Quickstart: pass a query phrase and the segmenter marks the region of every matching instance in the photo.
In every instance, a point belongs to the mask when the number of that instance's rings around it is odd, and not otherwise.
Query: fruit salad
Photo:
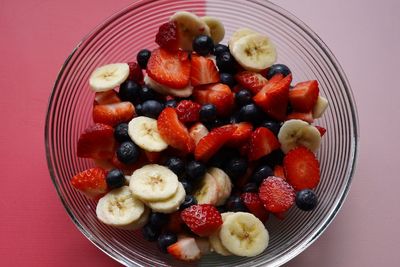
[[[320,180],[320,166],[315,154],[327,129],[314,125],[314,121],[322,116],[328,105],[327,99],[320,95],[319,85],[316,80],[293,83],[293,74],[288,66],[277,63],[277,50],[269,37],[253,29],[239,28],[229,37],[227,45],[221,43],[225,36],[224,26],[217,17],[199,17],[192,13],[181,11],[172,15],[159,29],[155,37],[156,49],[139,51],[135,61],[108,64],[94,69],[89,79],[89,84],[94,93],[93,123],[82,132],[77,143],[77,157],[93,159],[95,167],[83,171],[72,178],[71,185],[97,203],[96,216],[103,224],[129,231],[139,230],[147,241],[156,242],[161,252],[183,261],[194,261],[211,252],[224,256],[234,255],[245,257],[256,256],[268,249],[269,235],[265,223],[272,215],[283,221],[289,209],[297,208],[307,213],[316,208],[318,201],[314,191]]]

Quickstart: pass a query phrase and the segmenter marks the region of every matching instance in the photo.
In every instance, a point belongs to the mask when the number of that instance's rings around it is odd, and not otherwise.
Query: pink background
[[[63,1],[41,0],[22,1],[0,0],[0,82],[2,93],[0,100],[1,127],[0,142],[2,157],[0,164],[1,181],[0,188],[0,266],[115,266],[119,265],[89,242],[75,227],[61,205],[49,177],[45,157],[43,130],[48,97],[60,66],[81,38],[104,19],[126,6],[133,1],[75,0]],[[320,239],[286,266],[394,266],[400,263],[398,248],[400,229],[398,160],[400,123],[398,118],[400,93],[396,80],[398,73],[400,30],[400,1],[344,0],[329,1],[313,0],[284,0],[274,2],[294,13],[318,33],[338,58],[347,74],[354,91],[360,117],[361,137],[358,167],[348,199],[336,219]]]

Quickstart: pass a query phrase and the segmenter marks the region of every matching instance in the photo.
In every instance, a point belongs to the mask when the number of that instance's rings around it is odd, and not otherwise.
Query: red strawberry
[[[191,85],[195,86],[219,82],[220,79],[218,71],[214,63],[211,59],[200,56],[193,54],[191,58],[191,71],[190,75]]]
[[[121,101],[117,94],[114,90],[108,90],[110,91],[100,92],[96,92],[95,94],[94,105],[102,105],[113,104],[121,102]]]
[[[181,217],[185,224],[196,234],[200,236],[208,236],[218,229],[222,224],[222,219],[220,214],[216,208],[212,205],[208,204],[201,204],[197,205],[193,205],[185,209],[181,213]]]
[[[175,243],[167,247],[167,252],[175,258],[179,260],[186,261],[193,261],[197,260],[201,258],[201,252],[194,238],[189,237],[185,237],[180,239]]]
[[[192,101],[188,100],[184,100],[180,102],[179,103],[176,108],[176,112],[180,121],[184,123],[191,122],[195,122],[199,120],[199,114],[201,106],[201,105]]]
[[[186,127],[179,121],[177,113],[174,108],[168,107],[161,112],[158,118],[157,122],[157,126],[160,134],[164,141],[169,145],[175,148],[184,152],[189,153],[193,151],[195,147],[194,141],[191,137]]]
[[[311,80],[313,81],[302,82],[296,85],[289,93],[289,99],[290,103],[294,110],[301,112],[308,112],[312,110],[318,98],[319,92],[318,82],[315,80]]]
[[[160,48],[152,52],[147,65],[147,73],[150,78],[163,85],[176,89],[180,89],[184,88],[189,85],[190,78],[190,74],[191,64],[187,53],[182,51],[178,51],[177,53],[172,53],[164,49]]]
[[[159,162],[159,161],[161,157],[161,152],[152,152],[144,150],[143,150],[145,155],[147,159],[150,163],[155,163]]]
[[[265,207],[269,212],[276,213],[281,213],[287,211],[294,204],[295,198],[295,192],[292,186],[280,177],[270,176],[263,181],[259,188],[259,196]]]
[[[144,78],[142,70],[137,62],[130,62],[128,63],[130,71],[128,78],[129,79],[134,81],[140,84],[144,84],[143,83]]]
[[[321,137],[325,135],[326,131],[326,128],[324,128],[320,126],[315,126],[318,130],[320,133]]]
[[[256,73],[249,71],[243,71],[236,74],[235,77],[236,80],[241,86],[250,91],[255,95],[266,85],[268,81],[265,77],[258,73]]]
[[[195,149],[195,160],[207,161],[231,138],[232,134],[236,131],[237,127],[233,125],[227,125],[221,127],[215,128],[208,134],[200,140]]]
[[[166,22],[159,27],[159,30],[156,36],[155,42],[161,47],[168,50],[173,52],[178,50],[179,48],[179,33],[178,29],[177,24],[176,22]]]
[[[218,83],[217,84],[207,85],[198,87],[194,90],[193,95],[196,101],[201,104],[205,104],[210,103],[215,105],[217,110],[218,115],[223,117],[229,115],[234,106],[234,95],[229,88],[230,87],[224,84]]]
[[[169,214],[169,219],[165,230],[174,233],[179,233],[183,232],[183,222],[181,218],[180,211],[176,211],[176,212]]]
[[[135,109],[132,103],[128,102],[121,102],[119,103],[103,105],[97,105],[93,107],[93,119],[95,123],[101,123],[106,124],[111,126],[115,126],[122,122],[127,122],[131,120],[135,115]]]
[[[297,112],[293,112],[288,115],[287,114],[286,120],[295,119],[297,119],[305,121],[309,123],[313,123],[314,119],[312,115],[312,112],[303,113]]]
[[[266,210],[257,193],[242,193],[241,198],[244,203],[249,211],[263,222],[265,222],[268,218],[268,213]]]
[[[252,133],[253,127],[250,123],[246,122],[240,122],[242,123],[233,124],[238,127],[227,142],[226,145],[230,146],[235,147],[241,146],[248,141]]]
[[[286,154],[283,162],[287,180],[297,191],[305,189],[311,189],[315,188],[318,184],[320,180],[320,174],[319,163],[315,156],[313,152],[304,147],[298,147],[293,149]]]
[[[80,136],[77,145],[77,153],[78,157],[90,158],[97,159],[111,159],[113,156],[115,147],[114,130],[111,126],[103,124],[97,123],[87,128]]]
[[[284,169],[282,166],[278,165],[277,164],[274,168],[274,176],[282,178],[285,180],[286,180]]]
[[[283,121],[286,116],[287,107],[288,103],[289,91],[290,84],[292,80],[292,75],[290,74],[278,82],[274,82],[274,78],[271,79],[269,84],[266,85],[257,95],[253,97],[254,102],[268,114],[271,118],[279,121]],[[282,75],[278,75],[278,77]]]
[[[249,160],[256,160],[271,153],[272,151],[280,148],[280,144],[277,138],[272,131],[264,127],[258,127],[252,134],[250,138],[249,145],[249,152],[248,156]]]
[[[90,198],[97,199],[107,193],[106,174],[105,170],[99,167],[95,167],[84,171],[79,173],[72,178],[71,182],[72,186],[80,191]]]

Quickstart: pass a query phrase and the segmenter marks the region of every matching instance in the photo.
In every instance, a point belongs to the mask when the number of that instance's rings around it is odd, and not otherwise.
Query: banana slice
[[[234,32],[228,42],[228,45],[230,48],[233,47],[234,43],[243,37],[247,36],[248,35],[254,34],[258,34],[257,32],[247,28],[240,28]]]
[[[148,117],[142,116],[133,118],[128,125],[128,134],[135,144],[136,144],[143,149],[147,151],[154,152],[158,152],[164,150],[168,147],[168,144],[163,140],[158,131],[157,120]]]
[[[157,82],[152,79],[146,74],[144,78],[144,81],[146,85],[161,94],[166,95],[171,95],[173,96],[185,98],[191,96],[193,91],[193,86],[189,84],[187,87],[177,90],[179,89],[174,89],[161,84]]]
[[[251,71],[258,72],[267,68],[273,65],[277,59],[277,55],[276,50],[274,45],[268,37],[260,34],[251,34],[241,38],[234,43],[230,50],[232,54],[236,60],[241,66],[247,70]]]
[[[163,201],[149,202],[146,203],[153,211],[163,213],[171,213],[178,210],[180,206],[183,202],[185,199],[186,194],[183,185],[179,182],[177,192],[171,197]]]
[[[321,117],[327,108],[329,104],[327,99],[321,96],[319,96],[315,105],[313,109],[313,118],[316,119]]]
[[[144,201],[160,201],[165,200],[173,196],[177,192],[179,183],[176,175],[172,171],[165,167],[157,164],[148,164],[139,169],[135,170],[131,176],[129,186],[135,196]]]
[[[201,123],[197,123],[191,127],[189,131],[189,134],[195,142],[196,146],[200,139],[201,139],[209,133],[208,129]]]
[[[251,213],[243,212],[237,212],[228,216],[227,216],[222,225],[219,235],[223,246],[230,252],[235,255],[250,257],[258,255],[264,251],[267,248],[269,240],[269,236],[268,232],[261,221]]]
[[[209,236],[209,240],[210,244],[212,250],[221,255],[226,256],[232,255],[222,244],[220,237],[219,238],[220,233],[220,229],[219,229]],[[224,222],[229,215],[234,214],[233,212],[224,212],[226,213],[222,213],[221,215],[223,222]]]
[[[219,190],[218,193],[218,199],[216,205],[219,206],[225,204],[226,201],[229,197],[231,193],[232,188],[232,184],[230,179],[228,175],[221,169],[215,167],[208,169],[208,173],[214,177],[217,182]]]
[[[206,23],[209,28],[211,36],[214,42],[214,44],[217,44],[222,41],[225,35],[225,29],[223,23],[218,19],[214,17],[208,16],[203,16],[205,17],[201,17],[201,20]]]
[[[129,74],[129,65],[126,63],[113,63],[115,64],[110,64],[102,66],[94,70],[91,75],[89,79],[89,84],[93,91],[98,92],[102,92],[110,90],[118,86],[124,82],[128,78]]]
[[[206,23],[203,21],[196,15],[192,13],[184,11],[179,11],[170,17],[170,21],[174,21],[177,22],[179,32],[180,40],[180,46],[183,50],[187,50],[192,51],[192,45],[193,39],[197,36],[202,34],[210,36],[210,30]]]
[[[138,222],[145,210],[145,206],[139,199],[134,196],[132,192],[128,186],[123,186],[113,190],[108,193],[100,199],[97,205],[96,209],[96,213],[99,220],[106,224],[119,228],[125,229],[129,229]]]
[[[311,125],[304,121],[296,119],[285,121],[280,130],[278,134],[278,138],[281,145],[281,150],[285,153],[289,152],[292,149],[298,146],[304,146],[311,150],[311,151],[316,152],[320,145],[321,141],[321,137],[319,132],[317,128]]]
[[[199,205],[200,204],[210,204],[214,205],[216,204],[218,200],[219,192],[218,184],[215,178],[211,175],[207,173],[206,173],[201,182],[198,188],[194,194],[195,197]]]

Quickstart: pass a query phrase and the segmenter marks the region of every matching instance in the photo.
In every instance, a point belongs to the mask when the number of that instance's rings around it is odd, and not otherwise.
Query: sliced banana
[[[193,91],[193,86],[189,84],[187,87],[180,89],[174,89],[161,84],[152,79],[146,74],[144,78],[144,80],[145,84],[151,88],[159,93],[164,95],[168,95],[185,98],[191,96]]]
[[[264,251],[267,247],[269,242],[269,235],[267,230],[261,221],[251,213],[241,212],[237,212],[228,216],[227,216],[222,225],[220,232],[220,237],[222,245],[230,252],[235,255],[250,257],[258,255]]]
[[[197,123],[191,127],[189,131],[189,134],[195,142],[196,146],[200,139],[201,139],[209,133],[208,129],[201,123]]]
[[[220,43],[223,39],[225,35],[225,29],[223,23],[218,19],[214,17],[210,16],[203,16],[205,17],[201,17],[201,20],[206,23],[209,28],[211,36],[214,42],[214,44],[216,44]]]
[[[284,122],[278,134],[278,138],[281,145],[281,149],[285,154],[294,148],[300,146],[304,146],[314,152],[318,151],[321,141],[321,137],[319,132],[317,128],[311,125],[304,121],[296,119],[292,119]]]
[[[89,84],[93,91],[98,92],[102,92],[110,90],[118,86],[124,82],[128,78],[129,74],[129,65],[126,63],[113,63],[115,64],[110,64],[102,66],[94,70],[91,75],[89,79]]]
[[[313,109],[313,118],[316,119],[321,117],[327,108],[329,104],[327,99],[319,95],[316,103]]]
[[[218,185],[216,179],[211,175],[207,173],[206,173],[201,182],[198,188],[195,192],[194,195],[199,205],[200,204],[209,204],[216,205],[217,201],[218,201],[219,191]]]
[[[219,236],[220,234],[220,229],[219,229],[209,236],[209,240],[211,247],[212,250],[221,255],[226,256],[232,255],[232,253],[231,253],[223,246]],[[231,212],[224,212],[226,213],[221,213],[222,220],[225,221],[227,217],[228,216],[235,213]]]
[[[234,43],[243,37],[247,36],[248,35],[255,34],[259,34],[255,31],[247,28],[240,28],[234,32],[228,42],[228,46],[231,47],[233,47]]]
[[[230,50],[232,54],[236,60],[241,66],[247,70],[251,71],[258,72],[267,68],[273,65],[277,59],[277,55],[276,50],[274,45],[268,37],[260,34],[251,34],[241,38],[234,43]]]
[[[185,199],[186,194],[183,185],[179,182],[177,192],[171,197],[167,199],[162,201],[149,202],[145,203],[155,212],[166,213],[171,213],[178,210],[180,206],[183,202]]]
[[[216,205],[219,206],[225,204],[226,201],[229,197],[231,193],[232,188],[232,184],[230,179],[228,175],[221,169],[215,167],[208,169],[208,173],[213,176],[216,180],[218,185],[219,190],[218,199]]]
[[[145,206],[138,198],[134,196],[132,192],[128,186],[123,186],[113,190],[108,193],[100,199],[97,205],[96,209],[96,213],[99,220],[106,224],[116,227],[124,229],[129,229],[138,222],[139,218],[141,217],[145,210]]]
[[[154,152],[158,152],[164,150],[168,147],[168,144],[163,140],[158,131],[157,120],[148,117],[142,116],[133,118],[128,125],[128,134],[135,144],[136,144],[143,149],[147,151]]]
[[[172,171],[165,167],[157,164],[148,164],[139,169],[135,170],[131,176],[129,186],[135,196],[144,201],[160,201],[165,200],[173,196],[177,192],[179,183],[176,175]]]

